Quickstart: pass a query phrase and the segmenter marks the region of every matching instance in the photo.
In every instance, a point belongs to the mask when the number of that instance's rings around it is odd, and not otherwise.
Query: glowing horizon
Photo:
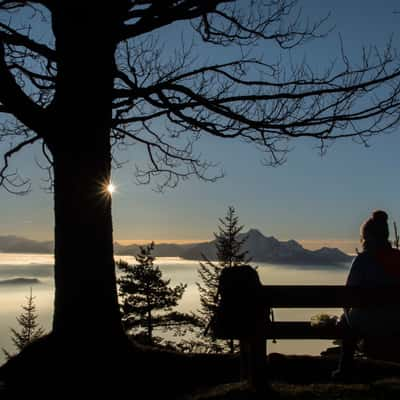
[[[114,242],[118,242],[119,244],[126,245],[136,244],[141,245],[147,244],[151,242],[154,242],[155,244],[162,243],[180,244],[201,243],[209,241],[213,239],[206,238],[202,239],[163,239],[165,238],[159,239],[153,239],[149,238],[151,239],[114,239]]]
[[[325,247],[338,248],[343,251],[350,254],[355,254],[356,247],[360,248],[360,244],[359,240],[347,239],[314,239],[278,238],[279,241],[295,240],[308,250],[316,250]],[[215,238],[193,239],[163,239],[114,239],[115,242],[125,246],[134,244],[137,245],[146,245],[153,241],[156,245],[161,243],[164,244],[191,244],[208,242],[213,240]]]

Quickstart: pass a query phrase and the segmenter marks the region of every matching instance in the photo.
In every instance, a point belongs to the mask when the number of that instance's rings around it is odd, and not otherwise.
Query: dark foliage
[[[26,297],[26,304],[21,306],[24,311],[16,318],[21,330],[18,331],[12,328],[10,329],[12,334],[11,338],[14,345],[18,352],[22,351],[27,345],[36,340],[44,335],[44,329],[40,327],[37,321],[38,315],[36,311],[36,306],[34,300],[35,298],[32,294],[32,289],[30,289],[30,293],[28,297]],[[12,356],[7,350],[3,349],[3,352],[9,360]]]
[[[162,330],[175,331],[176,335],[183,332],[186,325],[195,321],[195,317],[188,314],[178,312],[173,310],[178,304],[184,293],[186,285],[180,284],[171,288],[169,279],[163,279],[162,272],[159,267],[154,265],[155,258],[152,254],[154,247],[153,241],[150,245],[144,246],[140,246],[140,253],[135,256],[137,264],[131,265],[123,261],[117,263],[118,267],[122,272],[122,276],[118,279],[119,291],[121,302],[122,320],[125,330],[130,333],[135,335],[136,338],[149,344],[153,344],[161,342],[161,338],[154,336],[154,330],[158,328]]]
[[[241,239],[238,237],[244,227],[239,224],[239,220],[236,214],[234,207],[230,206],[225,217],[219,219],[218,233],[214,233],[218,262],[216,263],[209,260],[204,256],[204,262],[200,262],[198,272],[201,282],[197,284],[200,294],[201,309],[199,310],[200,318],[205,328],[209,325],[216,312],[219,303],[218,292],[219,280],[223,269],[246,264],[252,259],[248,256],[248,252],[243,250],[242,248],[247,238],[245,237]],[[225,347],[210,337],[210,345],[213,350],[220,351]],[[229,351],[234,353],[234,346],[233,341],[229,341]]]

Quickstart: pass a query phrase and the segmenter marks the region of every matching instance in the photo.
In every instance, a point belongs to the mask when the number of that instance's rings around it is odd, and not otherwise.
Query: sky
[[[210,160],[219,162],[226,176],[215,183],[205,183],[193,178],[162,194],[154,192],[154,185],[136,185],[133,175],[133,164],[143,156],[134,149],[123,156],[128,162],[124,167],[113,172],[113,181],[116,187],[113,200],[114,239],[124,241],[195,241],[211,239],[218,226],[218,218],[224,216],[229,205],[234,206],[245,229],[256,228],[268,236],[274,236],[282,240],[295,239],[302,242],[306,247],[314,248],[324,245],[331,245],[352,252],[358,244],[360,224],[367,218],[373,209],[379,208],[387,210],[391,222],[396,219],[400,223],[400,187],[398,180],[400,169],[400,126],[392,132],[371,139],[369,148],[348,140],[335,142],[322,158],[312,141],[292,142],[287,162],[279,167],[266,167],[261,164],[262,154],[245,143],[207,139],[200,143],[201,152]],[[337,0],[333,2],[310,0],[299,1],[303,8],[303,14],[313,19],[331,14],[328,25],[334,28],[327,37],[303,46],[298,56],[303,57],[317,69],[323,68],[329,60],[337,58],[340,52],[339,33],[343,40],[345,50],[350,59],[357,63],[362,46],[375,45],[382,48],[393,33],[393,46],[400,50],[399,30],[400,14],[396,14],[400,7],[395,0]],[[27,196],[14,196],[0,188],[0,235],[12,234],[39,240],[53,239],[53,210],[52,195],[43,190],[45,174],[36,164],[39,148],[29,148],[18,155],[13,164],[23,175],[32,178],[32,190]],[[167,39],[179,34],[180,26],[171,26],[166,33]],[[261,46],[257,49],[268,57],[269,46]],[[0,143],[0,151],[7,148],[6,143]],[[276,56],[275,50],[271,50],[271,57]]]

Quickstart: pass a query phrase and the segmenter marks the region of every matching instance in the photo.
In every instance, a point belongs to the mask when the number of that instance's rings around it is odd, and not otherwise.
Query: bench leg
[[[241,380],[247,380],[249,384],[256,392],[261,393],[265,392],[268,387],[266,365],[266,341],[264,337],[259,335],[255,335],[241,339],[240,344],[241,375]]]
[[[248,358],[249,349],[248,340],[244,338],[243,338],[241,339],[240,340],[240,380],[243,381],[247,381],[249,376],[249,364],[248,366],[249,356]]]

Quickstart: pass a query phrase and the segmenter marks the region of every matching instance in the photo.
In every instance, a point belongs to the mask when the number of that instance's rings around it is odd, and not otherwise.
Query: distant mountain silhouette
[[[9,253],[26,253],[49,254],[53,253],[54,249],[54,241],[37,241],[12,235],[8,235],[6,236],[0,236],[0,252]],[[196,243],[192,243],[179,245],[174,243],[158,243],[153,254],[157,257],[179,257],[187,250],[196,245]],[[139,246],[135,244],[129,245],[122,245],[115,241],[114,246],[114,251],[116,255],[136,255],[139,251]]]
[[[294,240],[284,241],[280,241],[273,236],[269,237],[264,236],[261,232],[256,229],[251,229],[246,233],[238,235],[240,239],[247,237],[244,247],[249,253],[253,261],[258,261],[274,263],[299,264],[338,264],[351,261],[352,257],[336,248],[329,248],[325,247],[314,251],[306,249]],[[211,260],[216,260],[215,241],[201,243],[184,252],[181,257],[188,259],[202,259],[202,254]]]
[[[188,244],[180,245],[172,243],[160,243],[156,245],[153,254],[157,257],[181,257],[184,252],[194,246],[194,244]],[[139,245],[134,244],[130,245],[122,245],[115,241],[114,246],[114,253],[117,255],[131,255],[133,256],[139,253]]]
[[[53,253],[54,247],[52,241],[48,241],[42,242],[11,235],[6,236],[0,236],[0,251],[8,253],[42,253],[44,254]]]
[[[348,262],[353,258],[338,249],[325,247],[314,251],[306,249],[294,240],[284,241],[280,241],[272,236],[264,236],[258,229],[251,229],[246,233],[240,234],[239,238],[248,237],[244,249],[249,251],[253,261],[258,261],[274,263],[299,264],[338,264]],[[154,254],[157,257],[179,257],[192,260],[201,260],[203,253],[209,260],[216,260],[215,240],[207,242],[186,244],[164,243],[156,244]],[[25,253],[53,253],[53,242],[41,242],[27,239],[15,236],[0,236],[0,251],[6,252]],[[116,255],[136,255],[139,251],[139,246],[135,244],[129,245],[122,245],[115,241],[114,246],[114,251]]]
[[[14,278],[16,279],[0,280],[0,285],[20,286],[23,285],[33,285],[41,283],[39,279],[33,278]]]

